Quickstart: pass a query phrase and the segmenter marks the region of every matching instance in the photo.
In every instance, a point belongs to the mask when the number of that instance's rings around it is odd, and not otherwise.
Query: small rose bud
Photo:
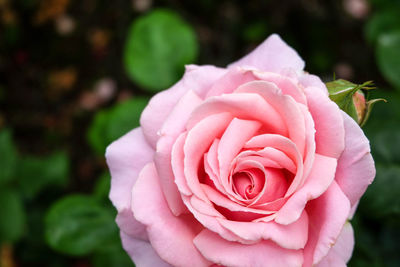
[[[381,101],[387,101],[382,99],[374,99],[367,101],[363,92],[363,90],[367,91],[375,88],[372,83],[372,81],[368,81],[364,83],[359,85],[342,79],[339,79],[326,83],[329,93],[329,98],[333,101],[344,111],[349,115],[361,126],[365,124],[369,116],[373,106],[376,102]]]
[[[352,97],[353,98],[353,102],[356,112],[357,118],[357,122],[360,124],[365,116],[366,112],[366,100],[364,94],[361,90],[359,90],[355,92]]]

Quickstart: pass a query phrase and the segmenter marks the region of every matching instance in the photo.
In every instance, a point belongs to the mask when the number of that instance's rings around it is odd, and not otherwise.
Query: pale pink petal
[[[219,217],[224,217],[217,211],[216,211],[214,207],[207,203],[201,200],[194,195],[190,196],[192,197],[182,196],[185,204],[193,215],[204,227],[204,228],[208,229],[217,233],[222,237],[227,240],[234,241],[239,241],[240,238],[220,225],[216,218]]]
[[[315,265],[317,267],[347,267],[346,263],[341,258],[336,256],[336,255],[329,253],[328,254],[319,264]]]
[[[253,74],[253,69],[248,69],[237,67],[235,68],[228,69],[226,73],[218,80],[214,84],[208,92],[206,98],[214,96],[219,96],[223,94],[229,94],[233,92],[237,87],[245,83],[255,80],[257,78]]]
[[[313,119],[316,131],[315,135],[316,145],[316,153],[330,157],[339,158],[345,146],[344,143],[344,137],[345,133],[343,123],[343,119],[339,107],[325,95],[322,91],[315,87],[306,87],[305,92],[308,103],[308,107]]]
[[[137,267],[152,267],[156,266],[159,267],[171,267],[171,265],[162,260],[156,253],[151,245],[148,241],[139,240],[131,237],[123,232],[121,232],[121,239],[123,248],[125,249],[130,257]]]
[[[292,159],[288,157],[285,153],[275,148],[271,147],[267,147],[263,149],[258,151],[246,150],[242,152],[234,159],[234,163],[238,164],[242,161],[247,160],[257,161],[261,163],[265,167],[284,168],[293,173],[295,173],[297,168],[295,164]]]
[[[139,173],[145,165],[153,159],[154,151],[145,140],[141,128],[136,128],[112,143],[107,147],[106,154],[106,158],[112,177],[111,183],[110,198],[113,204],[117,209],[119,211],[126,209],[130,210],[131,204],[131,190],[138,177]]]
[[[301,74],[299,78],[298,77],[299,82],[304,88],[309,87],[315,87],[319,89],[326,95],[328,95],[328,91],[325,85],[322,81],[318,76],[306,73],[302,73],[304,74]]]
[[[189,90],[178,102],[167,118],[161,129],[159,130],[160,138],[157,143],[157,148],[154,159],[155,164],[159,175],[161,188],[162,188],[164,195],[170,208],[174,215],[178,215],[185,211],[186,209],[182,201],[176,185],[174,181],[174,176],[171,165],[171,152],[174,144],[180,133],[184,132],[186,123],[193,109],[200,105],[202,101],[193,91]]]
[[[246,141],[247,141],[258,131],[261,125],[258,121],[244,120],[234,118],[224,132],[220,140],[218,147],[219,176],[222,185],[224,185],[226,191],[232,187],[228,184],[230,169],[233,160],[237,155],[243,147]]]
[[[252,93],[241,93],[239,94],[228,94],[209,98],[193,112],[188,122],[187,127],[189,129],[193,128],[199,121],[213,114],[228,112],[234,117],[241,119],[252,120],[256,120],[264,124],[265,131],[277,133],[285,135],[287,131],[286,126],[280,115],[271,105],[272,104],[266,102],[260,95]]]
[[[295,221],[299,218],[303,211],[308,201],[316,198],[320,196],[325,192],[332,183],[334,179],[337,164],[337,160],[333,158],[328,157],[317,154],[315,154],[314,164],[312,169],[303,186],[294,193],[277,213],[276,216],[275,221],[281,224],[289,224]]]
[[[277,112],[284,123],[285,127],[288,131],[288,135],[284,135],[296,144],[297,148],[304,157],[306,138],[304,117],[297,102],[295,102],[293,98],[287,95],[283,95],[281,89],[277,87],[274,83],[265,81],[253,81],[242,85],[234,92],[241,95],[244,93],[253,93],[262,97],[268,104],[272,106],[273,110]],[[270,114],[264,112],[266,118],[273,120],[276,119],[269,116]]]
[[[353,119],[343,112],[342,112],[345,130],[345,148],[339,160],[335,179],[345,194],[349,199],[352,206],[354,206],[366,190],[369,184],[371,184],[375,176],[376,172],[373,159],[371,155],[369,142],[361,129]]]
[[[201,184],[202,189],[206,195],[208,200],[209,200],[216,205],[220,207],[222,207],[232,212],[241,212],[250,216],[259,215],[269,215],[275,212],[271,211],[268,211],[244,206],[230,200],[227,196],[222,194],[213,188],[205,184]]]
[[[135,218],[142,223],[146,225],[150,243],[161,258],[172,265],[179,266],[189,266],[193,265],[200,266],[209,266],[210,264],[199,253],[193,244],[193,239],[201,229],[201,225],[190,215],[185,214],[177,217],[172,214],[163,195],[159,182],[157,171],[153,163],[149,163],[144,168],[140,174],[138,179],[132,190],[132,208]]]
[[[148,241],[148,237],[147,235],[146,228],[143,224],[139,222],[134,218],[132,210],[129,208],[130,209],[125,209],[119,212],[118,213],[116,217],[116,222],[119,227],[121,231],[129,235],[130,237]]]
[[[209,177],[215,187],[220,191],[226,193],[226,192],[219,179],[219,169],[218,158],[218,154],[217,150],[218,150],[219,139],[214,139],[214,140],[207,153],[205,153],[204,158],[204,168],[206,173]]]
[[[186,132],[183,132],[177,139],[173,147],[173,148],[171,156],[171,162],[174,178],[175,183],[180,193],[190,196],[192,193],[186,182],[186,179],[184,173],[184,164],[183,166],[184,158],[183,147],[185,142],[186,136]]]
[[[159,138],[158,132],[161,128],[165,120],[180,99],[187,91],[192,90],[201,97],[204,97],[215,81],[219,79],[227,71],[224,69],[211,66],[202,66],[188,65],[186,69],[185,73],[181,80],[179,81],[169,89],[161,92],[154,96],[142,113],[140,121],[144,133],[146,138],[154,149]]]
[[[295,176],[293,179],[285,196],[286,197],[290,195],[297,190],[297,188],[303,184],[306,177],[303,177],[303,165],[302,158],[295,144],[289,139],[283,136],[274,134],[265,134],[259,135],[254,137],[246,143],[245,148],[256,148],[273,147],[287,154],[287,156],[294,161],[297,167],[297,171]],[[297,215],[300,216],[300,214]]]
[[[215,139],[220,137],[232,119],[232,115],[228,113],[219,113],[208,116],[195,125],[187,134],[183,149],[184,153],[184,174],[189,190],[201,199],[207,202],[208,200],[200,186],[200,181],[198,173],[199,167],[204,154]]]
[[[240,222],[217,218],[220,224],[244,240],[252,241],[255,243],[264,240],[272,240],[280,246],[287,249],[302,249],[306,245],[308,234],[308,217],[306,212],[303,212],[302,216],[295,222],[289,225],[281,225],[274,222]]]
[[[188,77],[184,77],[182,85],[186,88],[190,88],[192,90],[204,100],[209,91],[228,71],[226,68],[222,68],[211,65],[203,65],[199,66],[199,65],[190,64],[185,66],[187,73],[193,75],[188,75]]]
[[[263,43],[250,53],[238,61],[228,66],[230,68],[238,66],[247,66],[254,67],[262,71],[280,72],[284,69],[289,68],[299,71],[303,70],[304,66],[304,62],[295,50],[286,44],[277,34],[273,34],[266,39]]]
[[[309,267],[321,261],[325,257],[336,242],[346,222],[350,209],[350,204],[347,198],[343,193],[335,181],[334,181],[325,193],[320,197],[309,202],[306,209],[309,216],[309,239],[305,248],[304,251],[305,262],[304,267]],[[340,250],[353,245],[349,244],[343,247],[341,241],[339,250],[342,256],[347,257],[349,252],[348,253]]]
[[[204,257],[216,264],[233,267],[272,267],[283,266],[298,267],[302,266],[303,261],[302,250],[289,250],[281,247],[270,241],[262,241],[256,244],[246,245],[236,242],[231,242],[224,239],[218,235],[208,230],[203,230],[194,240],[195,245]]]
[[[286,76],[275,73],[269,72],[262,72],[257,70],[253,70],[253,72],[254,76],[261,80],[269,82],[271,82],[277,86],[282,92],[284,95],[288,95],[292,96],[295,101],[302,104],[306,105],[307,101],[303,91],[297,84],[296,80],[290,78]]]
[[[346,266],[346,264],[351,258],[354,246],[354,233],[351,225],[348,221],[344,226],[340,235],[337,240],[335,244],[329,251],[328,255],[324,258],[322,260],[316,267],[331,267]]]
[[[314,158],[316,149],[315,136],[315,127],[313,119],[307,107],[307,106],[300,104],[299,107],[304,116],[306,141],[305,148],[304,167],[304,177],[308,177],[309,173],[311,172],[312,166],[314,163]]]

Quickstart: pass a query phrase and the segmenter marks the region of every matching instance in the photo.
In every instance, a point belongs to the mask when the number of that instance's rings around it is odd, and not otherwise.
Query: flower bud
[[[364,83],[359,85],[342,79],[338,79],[327,83],[326,84],[329,94],[330,99],[335,102],[338,106],[350,116],[361,126],[365,124],[369,116],[373,106],[376,102],[381,101],[387,101],[383,99],[374,99],[367,101],[365,96],[362,90],[370,90],[376,88],[372,86],[372,81],[368,81]]]

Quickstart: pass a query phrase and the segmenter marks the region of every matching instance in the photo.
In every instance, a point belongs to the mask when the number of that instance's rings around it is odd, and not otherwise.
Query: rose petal
[[[204,155],[204,168],[206,173],[209,177],[215,187],[220,191],[224,193],[226,193],[226,192],[219,179],[219,170],[218,155],[218,151],[219,139],[215,139],[210,147],[209,151]]]
[[[287,95],[283,95],[280,89],[272,82],[260,81],[254,81],[242,85],[234,92],[239,94],[248,93],[253,93],[263,97],[266,102],[279,114],[288,131],[288,135],[284,135],[296,144],[297,148],[304,157],[306,137],[304,116],[298,105],[293,98]],[[269,114],[265,112],[267,118],[272,120],[275,118],[270,118]]]
[[[154,250],[150,243],[145,241],[136,239],[131,237],[123,232],[121,232],[121,239],[123,248],[127,251],[129,255],[134,262],[136,266],[147,266],[168,267],[172,267],[160,258]]]
[[[137,181],[132,190],[132,209],[136,219],[147,226],[147,230],[150,242],[155,250],[161,258],[172,265],[179,266],[188,266],[192,265],[203,266],[209,266],[210,264],[199,253],[194,246],[192,241],[201,228],[197,221],[190,215],[182,215],[178,217],[174,216],[169,209],[160,187],[157,171],[153,163],[149,163],[142,170]]]
[[[349,199],[352,206],[354,206],[364,193],[369,184],[371,184],[375,176],[376,172],[373,159],[371,155],[369,142],[361,129],[354,120],[342,111],[346,135],[345,136],[345,148],[339,160],[335,179],[342,190]]]
[[[341,266],[345,267],[347,262],[350,260],[353,251],[354,245],[354,236],[353,229],[350,223],[348,221],[344,226],[340,235],[336,241],[335,245],[330,249],[328,255],[324,258],[322,260],[316,267],[337,267]]]
[[[247,66],[254,67],[262,71],[280,72],[282,70],[286,68],[291,68],[297,71],[303,70],[305,63],[294,49],[287,45],[277,34],[273,34],[266,39],[263,43],[250,53],[238,61],[228,66],[230,68],[238,66]]]
[[[204,154],[210,146],[215,138],[220,137],[232,119],[232,116],[228,113],[217,113],[217,114],[208,116],[193,127],[188,133],[183,147],[184,155],[184,174],[187,184],[190,189],[190,191],[204,201],[208,203],[208,200],[201,188],[198,173],[199,165]]]
[[[306,105],[307,101],[303,91],[302,90],[297,84],[296,81],[286,76],[275,73],[269,72],[263,72],[255,70],[253,70],[253,72],[254,76],[261,80],[273,83],[274,84],[279,88],[284,95],[290,95],[297,102]]]
[[[221,192],[216,191],[215,189],[205,184],[201,184],[201,186],[209,201],[220,207],[226,208],[228,210],[232,212],[243,212],[243,213],[254,217],[254,214],[259,215],[259,214],[264,215],[269,215],[275,212],[271,211],[263,210],[244,206],[233,201],[229,199],[226,195],[222,195]]]
[[[291,159],[283,152],[275,148],[271,147],[267,147],[257,151],[247,150],[242,152],[235,158],[234,162],[238,164],[242,161],[249,160],[257,161],[261,163],[264,167],[283,168],[295,174],[297,168],[292,159]]]
[[[315,87],[321,90],[325,95],[329,95],[328,91],[325,85],[318,76],[306,73],[305,71],[304,73],[302,73],[298,79],[300,84],[305,88],[310,87]]]
[[[216,218],[217,217],[225,217],[217,211],[213,207],[196,197],[196,196],[192,195],[191,197],[183,196],[183,199],[185,204],[191,212],[198,222],[200,222],[205,228],[217,233],[222,237],[227,240],[232,241],[239,241],[240,238],[220,225]]]
[[[190,90],[180,99],[170,114],[159,132],[161,136],[157,143],[157,150],[155,154],[154,161],[157,168],[160,180],[160,184],[169,207],[174,215],[178,215],[185,211],[186,209],[182,201],[176,185],[174,182],[174,176],[171,165],[171,154],[172,148],[179,134],[185,130],[186,121],[189,117],[192,110],[196,108],[202,101],[194,92]]]
[[[186,136],[186,132],[183,132],[177,139],[173,147],[172,153],[171,156],[171,162],[173,173],[174,180],[177,187],[181,194],[186,194],[184,195],[190,196],[192,193],[186,182],[186,179],[184,173],[184,164],[183,166],[184,158],[183,147],[185,142]]]
[[[258,121],[244,120],[234,118],[224,132],[220,140],[218,147],[219,176],[221,184],[225,187],[225,191],[229,192],[232,187],[228,182],[229,178],[229,174],[232,161],[243,147],[246,141],[248,141],[258,130],[262,126]]]
[[[299,218],[303,211],[305,206],[309,200],[315,199],[323,194],[332,183],[334,179],[337,164],[337,160],[333,158],[328,157],[317,154],[315,154],[315,158],[313,167],[304,185],[293,194],[284,205],[277,213],[276,216],[275,221],[281,224],[289,224],[295,221]]]
[[[234,117],[241,119],[254,120],[258,121],[264,124],[265,131],[286,135],[287,129],[285,124],[280,115],[271,105],[272,104],[266,102],[260,95],[252,93],[243,93],[239,94],[228,94],[209,98],[193,112],[188,122],[187,127],[189,129],[193,128],[199,121],[213,114],[228,112]]]
[[[106,158],[112,177],[111,183],[110,198],[114,205],[119,211],[126,208],[130,209],[131,201],[131,193],[132,187],[138,177],[140,171],[147,163],[151,161],[154,153],[154,151],[148,144],[144,138],[141,128],[136,128],[109,145],[106,150]]]
[[[179,81],[169,89],[161,92],[154,96],[142,113],[140,121],[146,140],[150,143],[153,148],[155,148],[159,135],[157,134],[169,114],[173,109],[179,100],[187,91],[192,90],[201,97],[205,95],[214,83],[218,79],[225,74],[226,70],[212,66],[204,66],[188,65],[186,69],[185,73],[180,81]]]
[[[316,145],[316,152],[322,155],[333,157],[338,159],[343,151],[345,145],[344,143],[345,133],[343,125],[343,119],[339,107],[325,95],[322,91],[315,87],[306,87],[305,92],[308,103],[308,108],[313,118],[316,131],[315,135]]]
[[[301,156],[296,146],[292,141],[287,138],[280,135],[272,134],[265,134],[259,135],[254,137],[248,141],[244,147],[248,148],[273,147],[287,154],[295,163],[297,167],[297,171],[295,176],[293,179],[285,196],[286,197],[290,195],[295,192],[298,187],[302,185],[305,179],[303,176],[303,164]],[[300,216],[300,214],[297,215]]]
[[[350,209],[350,204],[347,198],[343,193],[335,181],[334,181],[325,193],[320,197],[308,203],[307,210],[309,217],[309,239],[304,250],[305,263],[305,267],[308,267],[318,263],[324,258],[335,243],[347,219]],[[343,255],[347,255],[345,252],[339,252]]]
[[[274,222],[237,222],[219,218],[217,219],[221,225],[240,237],[245,240],[252,241],[255,243],[262,240],[272,240],[280,246],[287,249],[302,249],[306,245],[308,234],[308,217],[306,212],[303,212],[302,216],[295,222],[289,225],[281,225]]]
[[[130,237],[140,239],[146,241],[148,241],[148,237],[147,235],[146,228],[143,224],[139,222],[134,218],[133,213],[131,209],[124,209],[118,213],[116,217],[116,222],[121,231],[129,235]]]
[[[265,267],[288,266],[294,267],[298,266],[302,266],[303,259],[301,250],[288,250],[281,247],[270,241],[262,241],[255,244],[248,245],[244,245],[240,243],[227,241],[216,234],[208,230],[204,230],[194,238],[194,243],[203,256],[212,262],[219,265],[235,267]]]
[[[253,69],[248,69],[238,67],[234,68],[228,69],[226,73],[218,80],[214,84],[208,92],[205,99],[215,96],[219,96],[223,94],[229,94],[233,92],[236,88],[245,83],[255,80],[257,78],[253,74]]]

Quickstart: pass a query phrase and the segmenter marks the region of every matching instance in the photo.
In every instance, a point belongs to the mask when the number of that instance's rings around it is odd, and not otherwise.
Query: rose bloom
[[[118,212],[116,221],[120,228],[123,246],[137,266],[279,266],[345,266],[351,256],[354,244],[353,230],[349,222],[362,195],[375,176],[374,163],[370,153],[369,142],[356,122],[329,99],[327,89],[320,79],[303,71],[304,63],[295,51],[282,41],[278,35],[272,35],[250,54],[225,68],[189,65],[182,79],[169,89],[154,96],[141,115],[141,127],[134,129],[107,147],[106,157],[112,176],[110,197]]]

